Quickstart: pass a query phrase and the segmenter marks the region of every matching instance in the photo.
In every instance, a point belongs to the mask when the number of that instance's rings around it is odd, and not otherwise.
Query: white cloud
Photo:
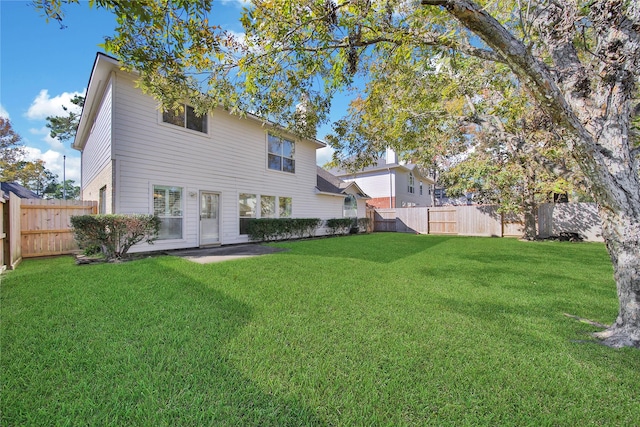
[[[7,111],[0,103],[0,117],[7,118],[5,119],[10,119],[9,113]]]
[[[221,0],[221,3],[225,6],[231,4],[235,5],[239,7],[245,6],[249,5],[250,1],[251,0]]]
[[[328,162],[332,160],[332,156],[334,151],[334,149],[329,146],[316,150],[316,163],[318,166],[322,166]]]
[[[52,150],[61,153],[65,153],[66,149],[63,143],[56,138],[51,138],[50,133],[50,129],[46,127],[43,127],[39,129],[33,128],[29,129],[30,133],[37,136],[42,136],[41,140],[45,142]]]
[[[232,36],[236,43],[240,44],[241,45],[246,45],[246,33],[242,32],[239,32],[231,30],[225,30],[225,33]]]
[[[52,98],[50,96],[47,89],[42,89],[33,101],[26,114],[26,118],[33,120],[42,120],[49,116],[63,116],[69,114],[63,110],[63,106],[68,108],[69,111],[79,113],[82,109],[69,101],[76,95],[84,96],[84,92],[65,92]]]
[[[66,170],[66,180],[75,180],[75,185],[80,185],[80,167],[81,167],[79,154],[73,156],[67,155],[65,161],[63,153],[49,149],[45,152],[43,152],[38,148],[26,146],[25,149],[26,153],[25,157],[27,161],[43,160],[46,168],[58,176],[58,181],[62,182],[65,175],[65,168]]]

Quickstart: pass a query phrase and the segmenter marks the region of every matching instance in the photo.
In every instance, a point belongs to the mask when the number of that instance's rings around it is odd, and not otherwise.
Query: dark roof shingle
[[[7,198],[10,191],[20,198],[25,199],[40,199],[41,197],[32,191],[26,188],[19,184],[12,182],[1,182],[0,184],[2,195],[6,195]]]

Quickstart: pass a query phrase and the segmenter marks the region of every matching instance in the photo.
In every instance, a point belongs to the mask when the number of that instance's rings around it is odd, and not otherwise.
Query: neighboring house
[[[364,218],[366,215],[366,203],[369,198],[355,182],[346,182],[335,176],[329,172],[317,166],[317,186],[318,194],[339,198],[343,200],[343,212],[342,217],[357,218]]]
[[[471,205],[475,203],[473,203],[474,193],[469,192],[462,196],[452,198],[448,196],[445,189],[441,187],[436,187],[434,191],[434,196],[435,206],[452,206]]]
[[[1,191],[1,195],[5,196],[5,198],[8,198],[10,192],[14,193],[17,196],[22,199],[41,199],[41,196],[30,190],[21,185],[14,182],[1,182],[0,185]]]
[[[73,147],[82,152],[81,199],[98,201],[99,213],[156,214],[161,218],[160,236],[153,245],[139,244],[130,251],[162,250],[247,242],[246,226],[249,219],[288,217],[329,219],[343,217],[344,201],[350,194],[359,195],[357,190],[344,189],[343,194],[330,194],[317,186],[316,150],[326,145],[321,141],[296,137],[254,116],[237,117],[219,108],[199,118],[187,104],[179,116],[163,111],[158,102],[135,86],[136,75],[122,71],[117,60],[99,52],[96,58],[88,85],[85,103]]]
[[[396,153],[388,148],[384,157],[380,159],[376,165],[370,166],[356,172],[339,169],[330,169],[331,173],[346,182],[355,182],[370,198],[367,203],[376,208],[426,207],[434,205],[434,191],[435,181],[431,178],[423,175],[415,164],[403,164],[398,161]]]

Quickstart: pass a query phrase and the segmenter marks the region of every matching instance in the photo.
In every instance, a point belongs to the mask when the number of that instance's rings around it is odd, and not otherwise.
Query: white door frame
[[[220,245],[221,243],[221,232],[222,227],[221,208],[221,199],[222,201],[221,193],[217,191],[210,191],[202,190],[199,192],[198,205],[198,213],[199,235],[198,233],[199,241],[199,246]],[[202,196],[205,194],[209,194],[218,196],[217,211],[216,215],[217,217],[217,223],[218,233],[217,240],[207,240],[202,236],[204,235],[202,211]]]

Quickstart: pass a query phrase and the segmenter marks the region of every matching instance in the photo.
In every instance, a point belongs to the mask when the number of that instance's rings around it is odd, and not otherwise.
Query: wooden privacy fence
[[[473,205],[471,206],[458,206],[424,207],[368,210],[367,215],[371,219],[375,231],[407,232],[425,234],[442,234],[476,236],[519,237],[523,235],[523,218],[514,214],[500,214],[496,205]],[[603,241],[600,220],[595,203],[564,203],[554,204],[540,204],[537,214],[538,235],[545,238],[563,233],[575,233],[581,235],[586,241]]]
[[[21,199],[21,220],[22,254],[23,258],[66,254],[71,253],[78,248],[73,235],[70,220],[72,216],[97,213],[97,202],[91,201]]]
[[[71,216],[97,213],[97,201],[20,199],[11,192],[8,202],[3,205],[3,219],[2,223],[3,239],[2,263],[11,269],[15,268],[22,258],[68,254],[78,249],[73,236],[70,221]]]
[[[424,207],[385,209],[375,209],[373,216],[374,231],[385,231],[406,232],[424,234],[443,234],[477,236],[520,237],[523,231],[523,221],[515,215],[503,215],[497,212],[498,207],[491,205],[484,205],[480,206],[462,206]]]

